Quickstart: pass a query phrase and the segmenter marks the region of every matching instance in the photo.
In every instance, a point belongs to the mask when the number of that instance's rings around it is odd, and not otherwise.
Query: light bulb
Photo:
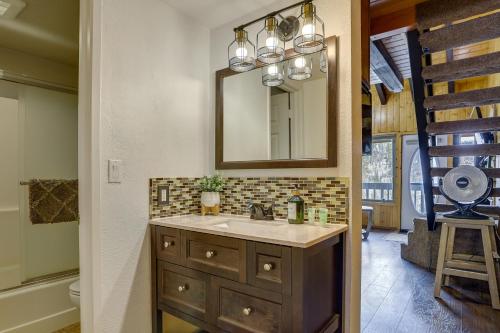
[[[237,48],[235,52],[236,56],[236,57],[241,58],[245,58],[247,56],[248,52],[248,50],[244,47],[240,47],[238,48]]]
[[[276,65],[272,65],[268,66],[268,67],[267,71],[269,75],[274,75],[278,74],[278,66]]]
[[[306,25],[305,23],[302,29],[302,34],[305,35],[314,35],[315,33],[315,25],[311,23],[307,23]]]
[[[295,59],[294,63],[295,67],[300,68],[304,68],[306,64],[306,61],[304,57],[299,57]]]
[[[278,44],[278,38],[273,36],[267,38],[265,43],[267,48],[275,48]]]

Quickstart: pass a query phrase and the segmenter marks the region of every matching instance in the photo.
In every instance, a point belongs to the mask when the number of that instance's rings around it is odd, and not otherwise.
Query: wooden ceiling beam
[[[373,71],[387,88],[389,91],[398,93],[402,91],[404,87],[404,82],[402,76],[389,53],[381,40],[370,41],[370,60],[371,68]]]
[[[375,85],[376,90],[381,103],[381,105],[386,105],[388,101],[388,96],[383,84],[381,83]]]

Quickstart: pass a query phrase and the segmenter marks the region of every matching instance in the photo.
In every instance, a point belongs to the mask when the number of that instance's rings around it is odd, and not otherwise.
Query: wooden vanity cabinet
[[[332,237],[308,248],[291,247],[194,232],[161,226],[151,225],[152,241],[152,285],[153,333],[162,332],[162,310],[191,323],[209,332],[331,332],[340,331],[342,307],[343,273],[343,234]]]

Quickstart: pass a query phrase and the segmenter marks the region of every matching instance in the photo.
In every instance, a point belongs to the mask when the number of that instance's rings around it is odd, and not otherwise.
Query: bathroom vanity
[[[331,224],[324,227],[310,224],[291,225],[284,221],[257,221],[238,216],[201,216],[190,215],[185,216],[151,219],[152,248],[152,276],[153,332],[162,332],[162,311],[167,312],[210,332],[331,332],[340,331],[343,296],[343,252],[344,234],[348,228],[346,224]]]

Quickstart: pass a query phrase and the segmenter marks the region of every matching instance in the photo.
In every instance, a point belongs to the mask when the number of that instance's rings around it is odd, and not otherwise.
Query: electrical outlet
[[[158,196],[157,201],[158,199],[158,205],[162,206],[164,205],[168,205],[169,203],[169,186],[167,185],[158,185],[157,190]]]
[[[122,179],[122,161],[120,160],[108,160],[108,183],[121,183]]]

